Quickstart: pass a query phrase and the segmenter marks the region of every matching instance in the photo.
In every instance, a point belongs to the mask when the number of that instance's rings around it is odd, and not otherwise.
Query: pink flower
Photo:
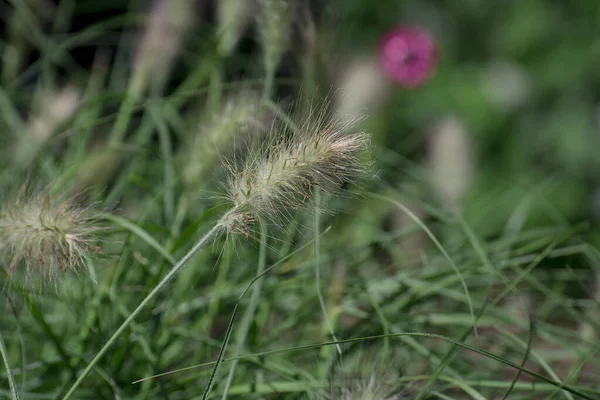
[[[422,84],[429,79],[435,69],[436,61],[436,47],[434,39],[430,33],[418,27],[410,26],[401,26],[393,29],[383,37],[380,44],[379,53],[379,63],[384,72],[393,80],[401,86],[409,88],[413,88]]]

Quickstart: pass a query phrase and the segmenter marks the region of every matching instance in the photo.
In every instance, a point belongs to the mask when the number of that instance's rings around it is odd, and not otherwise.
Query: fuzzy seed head
[[[99,224],[97,214],[89,208],[79,206],[72,200],[42,192],[27,196],[23,193],[12,202],[5,205],[0,213],[0,253],[9,260],[9,270],[12,274],[22,267],[27,280],[36,280],[40,278],[54,282],[59,274],[70,269],[78,269],[82,266],[85,256],[98,252],[98,247],[94,245],[95,234],[102,229]]]
[[[494,104],[505,110],[514,110],[526,103],[530,99],[533,92],[532,87],[532,81],[525,71],[525,69],[517,63],[505,60],[499,60],[491,63],[486,72],[483,83],[485,94],[490,100]]]
[[[55,129],[63,122],[72,116],[78,108],[81,102],[81,92],[76,86],[68,86],[58,90],[52,91],[44,95],[40,102],[41,106],[38,114],[34,116],[28,122],[28,130],[31,136],[40,141],[47,140]]]
[[[372,371],[366,380],[356,379],[346,383],[339,394],[331,397],[332,400],[401,400],[407,399],[401,394],[390,394],[390,382],[386,381],[384,376],[378,376]]]
[[[329,397],[330,400],[408,400],[408,393],[406,389],[398,391],[397,383],[398,377],[394,367],[395,361],[389,354],[372,356],[374,355],[359,353],[357,358],[351,356],[348,365],[340,365],[335,372]]]
[[[259,111],[257,106],[259,97],[253,93],[245,92],[236,95],[228,100],[220,111],[201,124],[197,135],[188,150],[185,158],[184,175],[185,183],[189,186],[196,186],[209,170],[214,167],[217,163],[221,154],[231,148],[236,141],[242,142],[242,138],[246,132],[253,128],[260,131],[261,125]]]
[[[261,11],[258,22],[263,47],[265,68],[268,74],[273,74],[288,46],[293,18],[293,4],[291,0],[259,0]]]
[[[159,87],[165,83],[173,63],[183,47],[185,37],[192,24],[194,12],[192,0],[155,0],[147,16],[147,24],[141,36],[139,44],[136,50],[133,67],[133,73],[129,89],[133,97],[138,97],[151,83]]]
[[[441,121],[433,128],[430,141],[428,158],[431,170],[433,187],[439,199],[448,208],[458,212],[463,198],[471,186],[474,176],[475,162],[471,145],[466,129],[460,120],[450,117]]]
[[[384,76],[377,65],[372,59],[352,61],[342,74],[342,78],[340,84],[340,90],[337,95],[337,99],[338,106],[343,114],[348,115],[354,115],[365,110],[370,113],[385,99],[388,89],[388,85]]]
[[[292,210],[300,209],[316,190],[328,191],[328,189],[338,187],[357,178],[365,169],[358,155],[367,147],[369,140],[368,135],[363,132],[350,133],[356,122],[346,118],[340,123],[334,119],[325,120],[318,117],[317,122],[308,122],[296,133],[287,132],[278,142],[266,145],[247,158],[241,168],[233,169],[229,183],[229,196],[234,206],[223,218],[221,223],[232,232],[248,233],[243,230],[257,218],[264,218],[277,222]]]
[[[219,40],[218,47],[219,54],[226,56],[230,55],[237,44],[247,24],[252,17],[254,5],[252,0],[220,0],[217,5],[218,33]]]
[[[16,163],[22,166],[26,166],[30,164],[40,149],[52,136],[59,127],[75,114],[81,103],[81,93],[80,89],[72,85],[48,91],[41,94],[37,106],[37,110],[33,112],[27,122],[25,134],[21,135],[13,154],[15,158]]]

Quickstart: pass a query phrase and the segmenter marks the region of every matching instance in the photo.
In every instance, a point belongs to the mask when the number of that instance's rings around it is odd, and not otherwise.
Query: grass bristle
[[[228,187],[230,199],[234,208],[224,216],[221,223],[234,233],[259,218],[277,222],[294,210],[298,210],[312,197],[315,190],[328,192],[358,178],[366,170],[366,165],[360,157],[369,144],[369,137],[365,132],[355,131],[357,119],[351,120],[346,118],[341,126],[337,118],[319,117],[313,120],[309,117],[296,132],[284,129],[272,133],[273,139],[265,145],[259,146],[238,166],[231,167]]]
[[[85,262],[85,258],[97,254],[99,250],[96,234],[102,229],[97,212],[92,208],[81,205],[74,198],[52,193],[48,190],[38,190],[28,194],[24,189],[17,198],[3,205],[0,215],[0,248],[3,254],[9,261],[9,269],[10,273],[23,272],[27,281],[45,281],[54,282],[63,273],[69,270],[79,270]]]

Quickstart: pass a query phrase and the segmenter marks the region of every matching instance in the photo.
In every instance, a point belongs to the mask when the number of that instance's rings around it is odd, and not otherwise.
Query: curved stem
[[[334,329],[331,322],[330,314],[329,314],[322,294],[320,280],[320,240],[319,236],[320,224],[320,216],[321,194],[317,188],[314,195],[315,203],[315,216],[314,220],[315,238],[315,287],[324,320],[325,328],[331,336],[334,341],[337,341]],[[338,354],[342,355],[341,347],[338,343],[336,347]],[[321,355],[326,357],[327,350],[322,350]],[[328,363],[324,367],[325,374],[328,369]]]
[[[128,127],[134,112],[134,108],[138,100],[136,95],[130,91],[126,91],[125,97],[117,114],[117,118],[110,137],[110,144],[116,146],[121,144],[127,132],[127,127]]]
[[[274,82],[275,74],[274,70],[270,69],[268,69],[266,74],[263,88],[262,99],[266,100],[270,99],[273,91]]]
[[[258,305],[263,280],[259,280],[253,289],[249,305],[241,325],[236,345],[234,356],[237,357],[240,355],[246,341],[247,336]],[[261,277],[266,268],[267,248],[267,229],[265,223],[260,223],[260,240],[259,257],[256,278]],[[226,400],[230,389],[238,362],[237,360],[234,360],[231,366],[221,400]]]
[[[121,325],[91,361],[84,370],[67,393],[63,400],[68,400],[87,375],[100,359],[134,319],[148,304],[165,285],[171,279],[179,272],[181,271],[186,264],[191,258],[196,253],[222,228],[220,224],[216,224],[213,228],[202,237],[194,246],[170,271],[154,288],[142,301],[138,306]]]
[[[4,341],[0,333],[0,353],[2,357],[7,373],[8,382],[9,382],[10,391],[14,400],[19,400],[19,396],[16,388],[16,384],[14,380],[8,360],[8,356]]]

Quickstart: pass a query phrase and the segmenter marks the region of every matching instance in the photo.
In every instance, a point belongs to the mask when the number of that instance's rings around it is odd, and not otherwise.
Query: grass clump
[[[537,2],[507,4],[505,13],[482,13],[478,4],[403,7],[396,1],[331,0],[327,5],[312,1],[155,1],[146,11],[120,2],[45,2],[41,9],[28,2],[10,2],[12,29],[5,35],[0,96],[0,286],[0,398],[19,399],[326,399],[598,399],[599,231],[588,203],[595,193],[597,161],[590,152],[590,110],[594,110],[594,57],[571,52],[592,47],[594,32],[573,9],[565,19],[559,6]],[[439,21],[426,29],[436,41],[441,63],[427,82],[406,91],[392,84],[380,69],[377,44],[400,16],[412,22]],[[401,45],[418,39],[393,28],[400,40],[387,41],[389,63],[401,52],[403,70],[410,72],[418,58]],[[528,92],[509,93],[515,73],[528,83]],[[553,22],[523,31],[523,15]],[[487,57],[500,51],[510,68],[497,69]],[[30,281],[52,282],[54,290],[33,290]],[[30,181],[44,189],[10,191]],[[501,101],[486,91],[503,89]],[[84,194],[71,197],[69,186]],[[578,35],[564,35],[557,25]]]

